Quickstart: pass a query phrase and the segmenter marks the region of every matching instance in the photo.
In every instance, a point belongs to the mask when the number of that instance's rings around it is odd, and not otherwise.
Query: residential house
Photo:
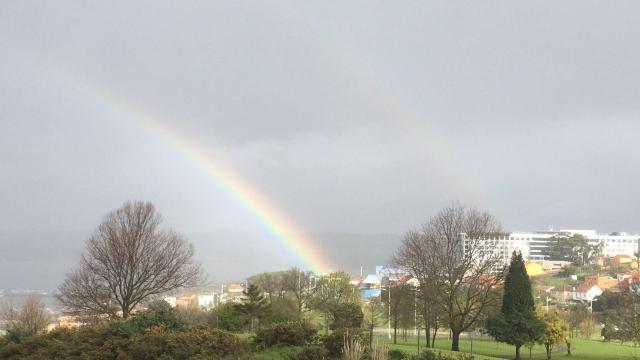
[[[182,296],[176,299],[175,304],[176,307],[181,307],[183,308],[192,306],[196,304],[197,304],[197,296],[195,295],[188,295],[186,296]]]
[[[589,275],[584,277],[584,284],[597,285],[602,291],[618,286],[619,280],[615,279],[608,276],[593,275]]]
[[[215,306],[215,302],[216,298],[215,294],[202,294],[198,295],[197,303],[199,307],[206,309],[211,309]]]
[[[241,284],[233,283],[227,285],[227,301],[236,302],[243,302],[241,301],[247,297],[244,294],[244,288]]]
[[[609,261],[610,266],[617,267],[626,265],[630,265],[634,260],[630,255],[626,255],[622,254],[624,255],[617,255],[610,258]]]
[[[591,302],[595,298],[603,293],[603,290],[597,285],[588,283],[584,283],[577,286],[573,293],[573,300],[583,301],[587,301]]]

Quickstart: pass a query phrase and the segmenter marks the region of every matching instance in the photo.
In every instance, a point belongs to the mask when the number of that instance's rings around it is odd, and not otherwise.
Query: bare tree
[[[2,317],[6,324],[7,331],[17,331],[26,335],[35,335],[44,332],[52,319],[52,315],[48,312],[44,303],[34,295],[29,295],[18,308],[14,307],[12,303],[4,303],[0,312]]]
[[[429,220],[420,231],[412,231],[406,235],[392,262],[405,269],[420,281],[421,298],[424,302],[423,315],[428,328],[435,326],[429,323],[434,321],[433,314],[441,312],[452,333],[452,350],[458,351],[460,334],[476,324],[484,313],[500,302],[500,297],[495,295],[495,288],[502,280],[504,273],[504,266],[494,246],[495,236],[500,233],[500,226],[492,215],[473,209],[467,209],[458,205],[452,205],[442,210],[434,217]]]
[[[311,298],[313,294],[311,283],[312,274],[294,267],[282,273],[282,277],[281,280],[283,289],[292,294],[297,304],[297,308],[299,317],[302,318],[302,314],[308,302]]]
[[[69,313],[77,315],[108,315],[114,318],[120,311],[123,318],[127,318],[135,307],[149,297],[167,292],[182,287],[196,285],[201,275],[200,264],[193,259],[193,247],[180,235],[172,231],[166,231],[159,229],[163,219],[150,202],[127,202],[120,208],[108,214],[92,236],[88,240],[78,268],[71,272],[59,288],[59,300]]]
[[[393,265],[403,269],[419,281],[416,300],[421,304],[416,303],[416,311],[420,309],[420,315],[424,321],[425,333],[426,347],[431,347],[431,332],[437,331],[437,325],[434,318],[435,314],[439,313],[438,307],[442,306],[435,297],[437,292],[436,288],[437,262],[433,260],[434,252],[431,250],[434,245],[426,235],[425,229],[408,231],[402,240],[402,244],[394,256],[392,260]]]
[[[249,278],[248,281],[249,284],[255,284],[259,286],[264,292],[268,294],[269,302],[273,303],[274,298],[283,298],[287,290],[284,288],[282,279],[284,272],[279,272],[263,272]]]

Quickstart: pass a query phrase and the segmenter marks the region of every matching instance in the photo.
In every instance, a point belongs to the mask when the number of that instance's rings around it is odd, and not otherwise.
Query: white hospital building
[[[593,244],[603,243],[602,254],[605,257],[612,257],[618,255],[628,255],[634,257],[639,248],[640,235],[615,232],[608,234],[600,234],[595,230],[568,230],[551,231],[522,232],[518,231],[500,235],[487,241],[487,245],[495,248],[503,258],[505,262],[508,262],[513,251],[520,251],[525,259],[533,261],[541,261],[548,260],[546,249],[549,245],[550,239],[555,236],[570,236],[574,234],[581,234]]]

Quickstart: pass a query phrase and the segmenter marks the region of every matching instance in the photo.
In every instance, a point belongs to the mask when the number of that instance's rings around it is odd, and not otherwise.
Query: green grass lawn
[[[298,352],[301,349],[298,347],[282,347],[278,346],[255,352],[252,353],[253,358],[261,360],[281,360],[290,358],[290,356]]]
[[[634,347],[631,343],[622,345],[618,343],[605,343],[595,340],[573,339],[572,344],[572,356],[567,356],[565,345],[560,346],[553,352],[552,359],[577,360],[587,360],[640,359],[640,348]],[[476,360],[487,360],[514,359],[514,347],[509,345],[485,339],[475,339],[473,343],[473,353]],[[298,351],[298,347],[276,347],[253,353],[256,359],[273,360],[281,360]],[[377,337],[376,343],[385,345],[391,349],[398,349],[410,354],[417,354],[417,342],[414,338],[405,342],[399,338],[398,344],[393,344],[385,337]],[[444,353],[453,353],[449,350],[452,342],[440,337],[436,342],[436,348],[431,350]],[[537,345],[532,348],[531,358],[535,360],[547,360],[543,345]],[[462,338],[460,344],[462,352],[471,353],[471,341]],[[523,360],[529,359],[529,349],[523,346],[521,355]],[[425,350],[423,346],[421,341],[421,351]]]
[[[552,359],[591,360],[624,359],[640,359],[640,348],[635,347],[630,343],[622,345],[618,343],[605,343],[595,340],[573,339],[572,344],[572,357],[566,356],[566,347],[563,345],[559,345],[552,355]],[[477,339],[473,341],[473,354],[479,359],[476,355],[488,356],[488,359],[513,359],[515,351],[513,346],[485,339],[481,340]],[[400,341],[395,345],[385,338],[378,341],[388,344],[388,347],[402,350],[408,353],[416,354],[417,350],[417,342],[414,338],[406,342]],[[543,345],[535,345],[532,350],[532,359],[539,360],[547,359]],[[437,351],[450,349],[451,343],[448,339],[436,339],[436,348]],[[460,344],[461,351],[471,353],[471,342],[467,339],[461,339]],[[523,359],[529,359],[529,348],[522,347],[521,354]]]
[[[554,277],[552,278],[546,279],[541,281],[541,283],[542,283],[549,286],[561,287],[564,285],[569,284],[569,279],[567,278]]]

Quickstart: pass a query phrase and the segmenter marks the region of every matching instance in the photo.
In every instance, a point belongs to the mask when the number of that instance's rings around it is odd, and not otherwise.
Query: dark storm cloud
[[[235,201],[172,147],[140,128],[105,100],[77,90],[66,75],[83,79],[164,116],[162,121],[220,158],[326,248],[326,255],[348,270],[385,261],[400,233],[419,224],[440,207],[456,200],[493,211],[508,229],[533,230],[549,226],[639,231],[638,171],[640,116],[640,26],[634,16],[640,10],[634,2],[451,3],[333,2],[193,2],[177,6],[156,1],[121,4],[47,3],[9,1],[0,6],[0,246],[13,248],[0,258],[3,272],[25,271],[25,287],[53,287],[73,263],[83,239],[106,213],[128,199],[154,200],[169,225],[191,236],[212,278],[240,277],[255,271],[284,267],[294,262]],[[26,269],[39,262],[55,265],[46,278]],[[369,260],[359,255],[368,240],[373,251]],[[0,287],[17,285],[7,279]]]

